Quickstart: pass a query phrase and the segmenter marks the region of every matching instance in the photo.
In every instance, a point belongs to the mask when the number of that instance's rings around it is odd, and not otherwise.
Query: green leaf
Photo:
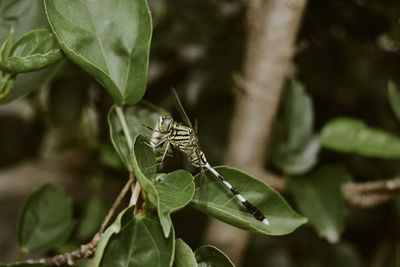
[[[44,10],[44,6],[42,1],[32,0],[2,0],[0,3],[0,17],[2,18],[0,21],[0,43],[2,43],[7,37],[11,28],[14,28],[15,32],[14,37],[19,37],[24,34],[33,29],[48,27],[48,25]],[[58,70],[51,68],[47,68],[33,73],[23,73],[18,75],[13,88],[5,99],[0,99],[0,104],[5,104],[24,96],[40,87],[40,86],[51,78],[53,72]]]
[[[6,60],[9,56],[12,46],[12,41],[14,33],[14,29],[12,27],[11,29],[7,39],[4,42],[1,48],[0,49],[0,63],[1,63]]]
[[[95,252],[95,255],[93,261],[93,267],[97,267],[100,266],[100,262],[104,254],[104,251],[112,235],[120,232],[121,228],[121,223],[122,217],[129,209],[130,211],[129,207],[121,211],[118,215],[114,222],[107,228],[101,236],[101,238]]]
[[[134,140],[134,147],[132,153],[132,163],[135,175],[142,188],[146,193],[148,199],[153,206],[157,207],[158,213],[165,237],[168,237],[172,227],[172,223],[170,218],[170,214],[188,204],[193,196],[194,188],[193,178],[190,173],[183,170],[179,170],[165,175],[165,174],[155,177],[155,165],[156,163],[155,154],[151,147],[147,144],[147,140],[142,135],[138,135]],[[174,192],[173,196],[170,192]]]
[[[159,116],[166,114],[168,114],[167,112],[145,101],[142,101],[134,106],[124,106],[123,112],[127,123],[131,139],[133,140],[137,134],[142,133],[146,133],[147,129],[146,126],[150,127],[154,127]],[[110,110],[108,114],[108,122],[110,129],[110,134],[112,142],[121,159],[125,166],[129,171],[133,170],[131,162],[130,149],[127,143],[122,127],[121,123],[114,106]]]
[[[213,246],[208,245],[200,247],[194,252],[197,263],[199,267],[234,267],[233,263],[230,260],[222,251]]]
[[[152,27],[150,14],[146,0],[101,0],[97,1],[81,0],[72,1],[68,0],[44,0],[48,19],[62,50],[70,59],[89,73],[107,89],[117,104],[135,104],[143,97],[146,86],[149,51]]]
[[[282,117],[278,121],[274,129],[271,144],[271,157],[273,164],[283,171],[285,174],[298,175],[306,172],[315,165],[319,148],[319,140],[313,133],[313,109],[310,96],[306,93],[304,87],[298,82],[293,80],[288,87],[284,98],[283,111]]]
[[[207,193],[203,202],[203,197],[199,200],[199,174],[195,175],[196,187],[195,195],[191,202],[195,208],[222,221],[242,229],[268,235],[282,235],[290,233],[303,224],[308,220],[296,213],[286,202],[281,195],[268,185],[244,172],[227,166],[221,166],[214,168],[224,177],[249,201],[259,209],[266,217],[269,221],[271,225],[266,225],[258,221],[246,210],[229,189],[224,186],[217,178],[207,171],[206,174],[207,178],[204,186],[207,186]]]
[[[0,100],[6,98],[13,87],[15,82],[16,76],[15,74],[9,73],[3,73],[3,75],[1,79],[0,80]]]
[[[41,252],[55,247],[63,243],[70,235],[74,223],[72,217],[72,202],[65,194],[62,188],[50,184],[46,184],[32,193],[26,200],[20,212],[18,223],[18,237],[19,243],[23,251],[28,252]]]
[[[13,87],[7,97],[3,99],[0,99],[0,104],[6,104],[11,102],[19,98],[23,97],[32,92],[40,88],[44,84],[50,80],[53,76],[59,69],[61,65],[58,63],[56,68],[51,68],[51,67],[39,70],[34,72],[24,73],[18,74]]]
[[[365,156],[369,156],[390,159],[400,159],[400,139],[399,137],[385,131],[368,127],[362,121],[350,118],[336,118],[326,124],[321,131],[320,140],[322,146],[326,148],[342,152],[353,152]]]
[[[102,222],[105,217],[107,213],[107,209],[106,205],[102,199],[98,197],[94,197],[89,199],[84,210],[79,226],[76,233],[76,238],[81,241],[86,241],[96,233],[100,227]]]
[[[41,69],[53,64],[62,59],[63,56],[52,34],[46,29],[36,29],[22,36],[12,47],[8,57],[1,61],[0,62],[0,69],[4,71],[14,73],[29,72]]]
[[[156,177],[155,186],[159,196],[158,213],[165,237],[168,237],[172,226],[172,222],[170,216],[171,213],[180,209],[187,205],[193,197],[195,189],[195,184],[194,184],[192,175],[186,171],[182,170],[178,170],[171,173],[165,174],[160,175]]]
[[[88,259],[80,259],[76,261],[72,266],[73,267],[87,267],[91,266],[90,264],[90,260]]]
[[[289,190],[292,194],[297,205],[303,214],[308,218],[311,225],[315,228],[319,235],[327,239],[330,243],[334,243],[338,242],[343,231],[345,222],[345,214],[346,208],[345,201],[340,188],[343,183],[348,182],[353,178],[342,167],[334,166],[328,166],[320,169],[312,174],[302,177],[296,177],[288,179],[288,186]]]
[[[398,121],[400,121],[400,93],[396,85],[393,81],[389,81],[388,86],[388,96],[390,105],[392,110]]]
[[[174,233],[168,238],[164,238],[162,228],[157,217],[151,214],[138,218],[133,215],[133,209],[131,208],[122,216],[121,223],[121,229],[119,233],[113,235],[105,248],[103,258],[101,259],[100,266],[112,267],[147,266],[159,267],[166,266],[172,266],[172,263],[174,255]]]
[[[182,239],[179,238],[175,240],[176,251],[175,249],[175,267],[196,267],[198,266],[193,252],[191,249]]]
[[[135,176],[140,185],[147,195],[147,198],[153,206],[158,207],[160,202],[159,201],[159,196],[155,186],[153,182],[155,175],[156,168],[155,167],[156,163],[156,159],[155,154],[151,147],[147,144],[147,140],[143,136],[139,134],[135,138],[133,142],[132,157],[132,164],[134,171]]]

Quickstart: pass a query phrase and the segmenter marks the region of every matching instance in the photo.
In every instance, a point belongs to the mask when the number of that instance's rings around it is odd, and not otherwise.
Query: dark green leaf
[[[151,204],[156,207],[165,236],[168,238],[172,224],[170,214],[188,204],[193,196],[194,188],[193,178],[190,173],[183,170],[179,170],[168,174],[162,174],[155,178],[156,164],[155,154],[152,148],[146,143],[148,142],[142,135],[138,135],[134,140],[134,147],[132,153],[132,163],[135,175],[143,190],[147,193],[147,197]]]
[[[172,226],[172,222],[170,216],[171,213],[180,209],[187,205],[189,203],[193,196],[195,188],[192,175],[186,171],[182,170],[178,170],[171,173],[165,174],[160,175],[156,177],[155,186],[158,193],[160,202],[158,206],[158,213],[165,237],[168,237]]]
[[[196,267],[198,266],[193,252],[191,249],[182,239],[179,238],[175,240],[176,251],[175,249],[175,267]]]
[[[350,118],[336,118],[325,125],[321,132],[320,140],[323,147],[342,152],[352,152],[367,156],[391,159],[400,159],[400,138],[390,133],[377,129],[371,128],[364,124],[362,121]]]
[[[266,225],[254,219],[236,198],[229,189],[224,186],[219,180],[210,173],[206,172],[207,178],[204,186],[207,186],[207,192],[205,201],[199,199],[198,177],[198,173],[195,178],[196,184],[195,195],[192,200],[193,206],[203,212],[239,228],[253,232],[261,233],[269,235],[282,235],[290,233],[303,224],[308,220],[298,214],[290,207],[279,193],[263,182],[242,171],[226,166],[222,166],[214,168],[224,177],[249,201],[259,209],[266,217],[269,221],[271,225]]]
[[[12,27],[11,29],[7,39],[4,42],[1,47],[0,52],[0,63],[6,60],[9,56],[12,46],[12,41],[14,33],[14,29]]]
[[[208,245],[200,247],[194,252],[197,263],[199,267],[234,267],[233,263],[230,260],[222,251],[213,246]]]
[[[88,259],[79,259],[81,260],[77,260],[72,266],[73,267],[87,267],[91,266],[90,264],[90,260]]]
[[[62,189],[51,184],[45,184],[42,187],[35,191],[28,197],[23,206],[20,213],[18,223],[18,237],[19,243],[23,251],[28,252],[36,252],[45,251],[61,244],[69,237],[74,223],[72,217],[72,205],[71,200],[67,197]]]
[[[149,50],[152,27],[150,14],[146,0],[106,0],[96,1],[80,0],[76,1],[64,0],[45,0],[45,7],[49,22],[64,53],[73,61],[89,73],[107,89],[117,104],[135,104],[143,97],[146,87]]]
[[[315,165],[317,154],[319,150],[319,140],[313,133],[313,109],[311,100],[309,96],[305,91],[304,87],[298,81],[292,81],[289,86],[285,95],[285,99],[282,116],[275,126],[271,143],[271,147],[272,151],[271,158],[274,164],[286,174],[296,175],[304,173]]]
[[[106,205],[103,200],[98,197],[94,197],[89,199],[84,211],[78,228],[76,234],[76,238],[81,241],[86,241],[96,233],[99,229],[103,220],[107,213],[107,209]]]
[[[3,43],[12,27],[14,28],[15,32],[14,37],[19,37],[24,34],[33,29],[47,27],[48,25],[44,10],[43,2],[36,0],[2,0],[0,3],[0,17],[2,18],[0,21],[0,43]],[[5,99],[0,99],[0,104],[5,104],[24,96],[37,89],[50,78],[52,73],[58,69],[47,68],[33,73],[23,73],[18,75],[13,88]]]
[[[142,101],[134,106],[124,106],[123,112],[128,125],[129,130],[132,141],[138,133],[145,133],[149,131],[146,126],[150,127],[154,127],[158,118],[162,115],[167,114],[167,112],[161,109],[160,109],[149,103],[144,101]],[[128,170],[132,171],[131,159],[130,154],[130,149],[127,143],[122,127],[121,123],[116,111],[115,106],[110,109],[108,116],[108,122],[110,129],[110,134],[112,142],[121,159]]]
[[[36,29],[22,36],[12,47],[8,57],[1,61],[0,62],[0,68],[4,71],[14,73],[29,72],[41,69],[53,64],[62,59],[63,56],[52,34],[46,29]]]
[[[132,154],[132,165],[134,170],[135,176],[142,188],[147,194],[147,198],[151,204],[158,208],[159,205],[159,196],[153,181],[155,174],[156,169],[155,167],[156,163],[156,159],[155,154],[151,147],[147,144],[147,140],[140,134],[135,137],[133,145]]]
[[[400,93],[396,85],[393,81],[389,81],[388,86],[388,92],[389,102],[392,110],[397,119],[400,121]]]
[[[115,220],[104,232],[101,236],[101,238],[97,247],[93,261],[93,267],[98,267],[102,258],[104,254],[104,251],[112,235],[120,232],[121,228],[121,223],[122,217],[126,212],[130,210],[129,207],[124,209],[124,210],[120,212]]]
[[[121,223],[121,230],[116,234],[111,237],[106,247],[105,248],[103,258],[101,259],[100,266],[112,267],[147,266],[159,267],[164,266],[171,266],[172,264],[174,253],[174,233],[168,238],[164,238],[162,228],[157,217],[153,215],[149,214],[143,217],[138,218],[133,215],[133,209],[131,208],[122,216]]]
[[[340,188],[342,184],[351,180],[351,176],[342,167],[332,166],[322,168],[310,175],[302,177],[297,177],[288,179],[288,187],[294,198],[297,205],[304,215],[308,217],[310,224],[315,228],[319,235],[325,238],[331,243],[337,243],[344,228],[345,212],[346,208],[345,201]]]

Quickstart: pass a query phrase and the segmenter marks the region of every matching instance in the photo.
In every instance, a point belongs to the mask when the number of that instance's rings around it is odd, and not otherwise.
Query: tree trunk
[[[301,19],[307,0],[249,0],[246,16],[247,27],[247,44],[244,67],[244,77],[239,81],[236,99],[236,103],[227,155],[226,164],[242,169],[256,176],[267,172],[263,169],[266,159],[266,151],[272,123],[277,110],[281,93],[291,62],[295,49],[294,44]],[[247,232],[226,225],[216,220],[212,220],[206,236],[207,242],[215,245],[227,253],[234,263],[239,266],[246,247],[248,236]],[[261,176],[274,187],[276,180]]]

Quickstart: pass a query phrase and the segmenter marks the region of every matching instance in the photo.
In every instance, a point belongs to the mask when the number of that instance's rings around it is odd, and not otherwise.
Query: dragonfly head
[[[171,129],[173,120],[171,116],[169,115],[165,115],[160,117],[158,123],[159,127],[159,131],[162,133],[166,133]]]

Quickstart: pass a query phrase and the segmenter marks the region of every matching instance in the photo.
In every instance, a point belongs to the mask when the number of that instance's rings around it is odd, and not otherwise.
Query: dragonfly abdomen
[[[168,139],[172,146],[183,153],[187,156],[189,161],[193,166],[198,167],[204,166],[207,162],[204,154],[200,147],[197,137],[193,129],[174,121],[172,128],[171,133]]]

